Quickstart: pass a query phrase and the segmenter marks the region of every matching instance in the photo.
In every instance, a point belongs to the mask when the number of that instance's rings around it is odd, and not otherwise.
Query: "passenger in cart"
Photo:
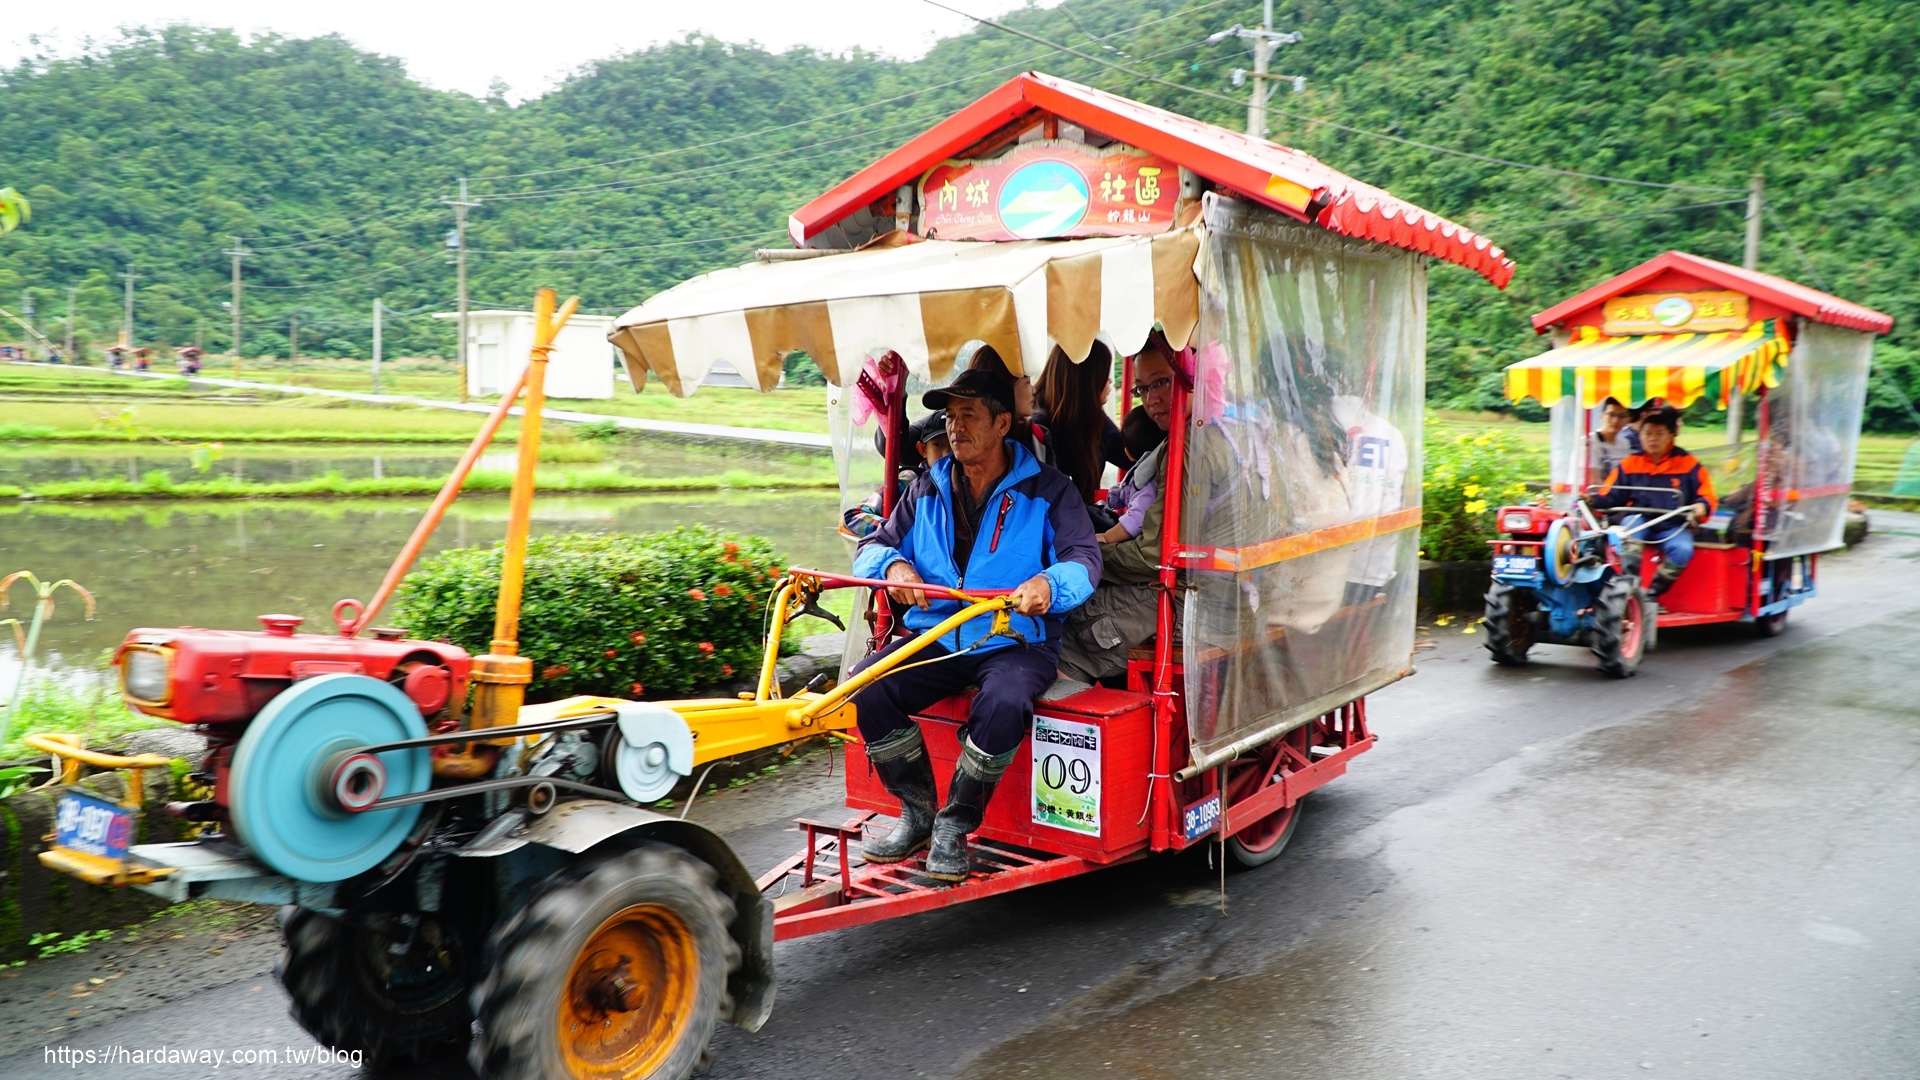
[[[1602,404],[1601,426],[1589,436],[1589,466],[1597,476],[1605,477],[1630,454],[1641,452],[1642,446],[1638,430],[1631,422],[1632,412],[1614,397],[1608,397]]]
[[[924,633],[958,609],[955,600],[931,601],[915,584],[1012,592],[1016,639],[992,632],[993,614],[981,614],[926,648],[917,660],[853,695],[858,727],[870,761],[886,789],[902,804],[900,823],[888,836],[862,845],[868,862],[900,862],[926,847],[925,875],[939,881],[965,881],[969,871],[966,837],[980,826],[992,793],[1031,727],[1034,700],[1054,682],[1064,615],[1088,599],[1101,575],[1098,548],[1087,512],[1068,476],[1037,461],[1023,445],[1009,438],[1014,404],[1013,381],[1002,372],[974,369],[922,398],[927,408],[946,410],[951,453],[915,480],[884,523],[860,544],[853,563],[856,576],[893,582],[890,597],[908,606],[902,621],[908,629]],[[971,685],[978,685],[945,806],[936,812],[934,777],[922,734],[912,715]],[[912,641],[902,637],[865,659],[853,669],[857,673]]]
[[[1138,536],[1144,525],[1146,515],[1158,497],[1159,488],[1150,470],[1141,468],[1141,460],[1165,441],[1165,435],[1141,407],[1135,407],[1128,414],[1121,428],[1124,450],[1130,464],[1121,478],[1108,492],[1104,502],[1092,515],[1102,543],[1116,543]]]
[[[1691,560],[1694,548],[1692,526],[1710,516],[1718,503],[1708,470],[1698,459],[1674,443],[1681,423],[1678,410],[1665,406],[1643,416],[1641,423],[1642,452],[1628,456],[1612,471],[1588,504],[1596,508],[1645,507],[1648,513],[1629,515],[1622,524],[1629,530],[1655,520],[1668,512],[1685,509],[1685,514],[1657,523],[1630,538],[1628,564],[1636,573],[1646,544],[1659,548],[1663,559],[1650,586],[1655,598],[1667,592]]]

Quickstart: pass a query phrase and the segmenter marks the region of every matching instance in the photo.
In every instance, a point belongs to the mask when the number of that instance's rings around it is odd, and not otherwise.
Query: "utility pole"
[[[234,248],[223,252],[232,257],[231,288],[231,355],[234,377],[238,378],[240,374],[241,334],[241,304],[242,294],[241,259],[248,253],[244,247],[243,237],[234,236]]]
[[[297,357],[298,329],[297,314],[290,314],[289,347],[291,369],[290,376],[290,385],[297,386]]]
[[[30,337],[35,332],[34,321],[35,308],[32,295],[30,290],[23,289],[21,309],[23,318],[30,332]],[[31,339],[23,345],[23,359],[31,359]]]
[[[65,347],[65,354],[67,362],[71,364],[78,364],[78,359],[74,350],[75,334],[74,330],[75,308],[75,303],[78,286],[69,284],[68,289],[68,296],[66,320]]]
[[[134,347],[134,299],[133,284],[135,277],[130,263],[123,275],[125,280],[124,295],[124,313],[122,337],[122,343],[130,352]]]
[[[1757,271],[1764,209],[1764,177],[1755,172],[1750,178],[1745,224],[1745,240],[1742,266],[1749,271]],[[1742,440],[1744,417],[1744,396],[1736,390],[1730,394],[1727,418],[1727,444],[1736,445]]]
[[[465,231],[468,209],[480,204],[469,200],[467,178],[458,180],[459,190],[457,199],[443,200],[455,208],[456,220],[454,240],[457,281],[457,352],[459,375],[459,402],[468,402],[468,327],[469,307],[467,286]]]
[[[373,301],[372,316],[372,359],[371,363],[372,391],[377,394],[381,392],[380,375],[380,367],[382,360],[382,317],[383,305],[380,299]]]
[[[1280,45],[1297,43],[1302,40],[1301,32],[1277,32],[1273,30],[1273,0],[1264,0],[1262,26],[1254,29],[1246,28],[1239,24],[1210,36],[1207,40],[1211,45],[1232,37],[1247,41],[1253,54],[1254,64],[1247,116],[1247,134],[1254,138],[1265,138],[1267,131],[1267,110],[1270,59]],[[1296,91],[1303,88],[1304,77],[1290,77]],[[1239,85],[1244,73],[1235,70],[1235,85]]]

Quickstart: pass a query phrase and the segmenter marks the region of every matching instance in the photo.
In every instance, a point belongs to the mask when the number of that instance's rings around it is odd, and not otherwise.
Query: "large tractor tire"
[[[1485,608],[1482,623],[1486,636],[1483,642],[1493,661],[1504,666],[1521,666],[1527,663],[1528,652],[1533,644],[1533,625],[1529,617],[1537,606],[1537,599],[1533,591],[1502,583],[1494,583],[1485,595]]]
[[[455,932],[432,916],[365,915],[350,923],[309,909],[288,906],[279,914],[286,948],[274,971],[291,997],[291,1015],[323,1045],[364,1052],[369,1064],[380,1069],[424,1063],[448,1046],[465,1042],[471,1032],[470,981],[459,962],[468,950]]]
[[[727,1005],[727,980],[741,953],[727,930],[734,913],[732,901],[717,888],[711,867],[678,848],[651,844],[589,860],[548,880],[524,908],[495,931],[489,943],[486,975],[472,997],[477,1026],[469,1059],[477,1074],[490,1080],[682,1080],[702,1062],[715,1024]]]
[[[1636,578],[1627,574],[1618,574],[1606,583],[1594,603],[1590,646],[1604,674],[1617,678],[1631,677],[1636,673],[1652,634],[1653,611],[1645,592]]]

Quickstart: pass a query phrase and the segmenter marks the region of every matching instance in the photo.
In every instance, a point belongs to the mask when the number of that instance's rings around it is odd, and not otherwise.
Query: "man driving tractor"
[[[991,634],[992,615],[980,615],[927,648],[921,658],[859,692],[852,698],[868,757],[887,790],[902,804],[900,823],[889,836],[862,845],[868,862],[900,862],[926,846],[926,877],[959,882],[968,876],[967,836],[981,824],[990,796],[1032,723],[1033,701],[1055,681],[1064,614],[1087,600],[1101,576],[1101,559],[1093,528],[1080,496],[1068,476],[1037,461],[1026,447],[1008,438],[1013,421],[1014,383],[1003,371],[967,370],[948,387],[923,395],[928,409],[944,409],[951,452],[912,482],[885,522],[861,542],[853,562],[856,575],[893,582],[888,595],[908,607],[902,621],[910,631],[925,631],[959,608],[954,600],[932,600],[911,585],[929,583],[959,589],[1013,589],[1013,628],[1021,640]],[[914,712],[977,683],[946,805],[936,813],[934,775]],[[902,637],[855,666],[857,672],[907,643]]]
[[[1674,444],[1680,421],[1678,410],[1665,406],[1647,414],[1640,422],[1641,451],[1629,455],[1614,468],[1587,503],[1594,508],[1645,507],[1650,513],[1629,515],[1622,525],[1629,531],[1675,510],[1685,512],[1650,525],[1634,537],[1627,550],[1628,569],[1637,574],[1644,545],[1651,544],[1660,549],[1662,560],[1650,586],[1655,598],[1666,593],[1693,557],[1692,525],[1709,517],[1718,503],[1708,470],[1694,456]]]

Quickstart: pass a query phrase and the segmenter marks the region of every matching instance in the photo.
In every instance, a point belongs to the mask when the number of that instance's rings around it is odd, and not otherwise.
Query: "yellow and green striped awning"
[[[1505,394],[1514,403],[1531,396],[1547,407],[1566,396],[1578,394],[1583,407],[1592,408],[1610,397],[1634,406],[1656,396],[1682,409],[1704,395],[1724,407],[1734,389],[1747,393],[1778,385],[1778,371],[1785,365],[1790,345],[1784,327],[1765,319],[1742,331],[1606,337],[1592,327],[1580,327],[1576,338],[1567,345],[1508,367],[1505,373]]]

